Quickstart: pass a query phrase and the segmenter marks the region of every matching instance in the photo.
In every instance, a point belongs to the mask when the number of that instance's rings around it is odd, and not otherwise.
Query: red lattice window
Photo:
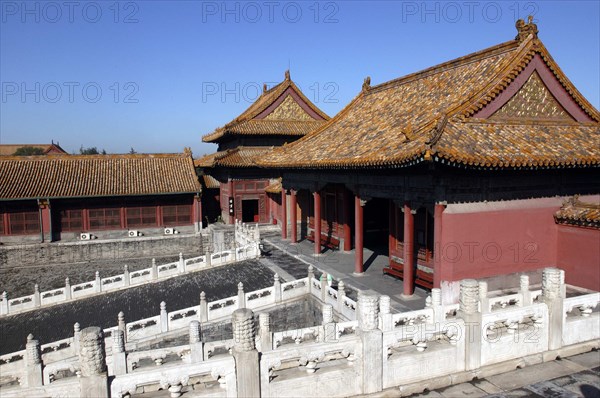
[[[76,210],[60,210],[61,230],[64,231],[79,231],[83,230],[83,210],[80,209]]]
[[[39,213],[35,211],[31,212],[10,213],[6,215],[9,217],[9,223],[10,233],[15,235],[28,234],[34,234],[40,232]]]
[[[163,222],[165,226],[170,226],[191,224],[192,222],[191,218],[192,212],[191,205],[186,205],[163,206]]]
[[[120,212],[120,208],[103,208],[99,209],[89,209],[89,220],[90,230],[109,229],[117,229],[121,228]]]
[[[145,207],[135,207],[126,209],[127,225],[129,227],[148,227],[157,225],[156,208],[155,206],[147,206]]]
[[[0,235],[4,235],[5,234],[4,221],[4,214],[0,213]]]

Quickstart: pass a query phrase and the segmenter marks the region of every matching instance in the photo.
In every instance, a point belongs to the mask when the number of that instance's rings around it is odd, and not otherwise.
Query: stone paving
[[[274,272],[264,266],[257,260],[249,260],[238,263],[175,277],[160,281],[70,302],[3,318],[0,324],[0,354],[23,350],[27,335],[31,333],[43,344],[72,336],[74,322],[80,323],[82,329],[89,326],[99,326],[104,328],[116,325],[118,312],[123,311],[128,322],[158,315],[160,302],[165,300],[168,312],[198,305],[200,292],[205,291],[207,300],[212,301],[236,295],[238,282],[243,282],[246,291],[258,290],[272,285]]]
[[[311,263],[316,269],[331,274],[335,280],[343,280],[346,285],[358,290],[372,290],[390,296],[393,309],[398,312],[415,310],[424,308],[426,296],[430,293],[426,290],[416,286],[414,296],[405,299],[402,295],[403,284],[402,280],[382,273],[383,269],[388,263],[388,257],[380,251],[373,251],[368,248],[364,248],[365,270],[361,276],[354,275],[354,250],[349,252],[335,251],[326,249],[318,256],[313,255],[314,245],[311,241],[304,240],[292,245],[289,240],[282,240],[280,234],[276,232],[260,233],[265,242],[278,248],[289,255],[294,259],[305,264],[304,271],[287,271],[298,277],[304,277],[306,273],[305,268]],[[277,264],[287,270],[286,265],[290,257],[284,258],[283,254],[276,253],[273,255],[283,257],[278,259]],[[298,272],[297,276],[294,272]]]
[[[459,384],[421,394],[416,394],[412,397],[492,397],[496,398],[515,397],[548,397],[559,398],[582,397],[600,397],[600,352],[596,351],[589,352],[562,359],[530,366],[524,368],[474,381]],[[390,390],[377,396],[385,397],[397,396],[397,391]]]
[[[146,256],[145,258],[106,260],[92,260],[84,262],[56,264],[50,265],[35,265],[10,267],[4,266],[0,267],[0,292],[7,291],[9,298],[13,298],[33,294],[35,283],[39,285],[40,292],[64,287],[66,277],[70,278],[71,285],[94,280],[96,271],[99,271],[102,278],[123,273],[123,266],[127,265],[130,272],[151,267],[152,258]],[[161,256],[156,258],[157,265],[166,264],[178,260],[179,256]],[[185,259],[201,255],[201,252],[185,254]]]

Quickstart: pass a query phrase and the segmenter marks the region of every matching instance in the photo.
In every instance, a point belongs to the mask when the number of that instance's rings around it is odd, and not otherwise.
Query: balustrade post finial
[[[102,329],[99,327],[89,327],[82,330],[80,336],[80,341],[79,360],[82,379],[93,378],[100,376],[106,377],[106,372],[107,368],[106,363],[106,356],[104,344],[104,337]],[[95,381],[91,380],[89,381],[92,383]]]
[[[0,314],[2,314],[4,315],[9,313],[8,296],[8,295],[6,291],[3,291],[2,296],[2,303],[0,309]]]
[[[119,376],[127,373],[127,365],[125,339],[125,333],[121,330],[115,330],[112,335],[113,339],[112,356],[113,374]]]
[[[281,298],[282,294],[280,278],[278,274],[276,272],[274,275],[274,297],[275,303],[277,303],[281,302]]]
[[[232,315],[232,324],[234,343],[232,350],[232,354],[235,362],[235,373],[238,396],[260,396],[260,383],[261,385],[259,354],[255,347],[256,331],[254,319],[254,313],[250,309],[242,308],[234,311]]]
[[[245,297],[244,286],[242,282],[239,282],[238,285],[238,308],[245,308],[246,306],[246,301]]]
[[[201,291],[200,296],[199,322],[207,322],[208,320],[208,305],[206,299],[206,295],[204,291]]]
[[[360,291],[358,297],[358,304],[359,310],[358,315],[359,327],[363,330],[373,330],[377,329],[378,325],[378,311],[379,313],[378,299],[377,295],[373,293]]]
[[[476,313],[478,309],[479,295],[479,284],[476,280],[472,279],[465,279],[460,281],[459,306],[459,310],[466,314]]]
[[[234,350],[239,351],[251,351],[255,349],[255,332],[256,334],[254,319],[254,315],[252,310],[245,308],[234,310],[232,317],[232,322],[234,342]]]
[[[34,335],[30,334],[27,337],[25,356],[25,363],[26,367],[25,372],[26,381],[25,385],[28,387],[32,387],[41,386],[43,383],[43,366],[39,340],[34,339]]]
[[[204,352],[201,333],[201,325],[199,321],[194,320],[189,323],[189,338],[191,363],[195,363],[200,362],[204,360]]]
[[[94,282],[95,292],[98,293],[102,291],[102,285],[99,272],[98,269],[95,273],[95,280]]]
[[[158,277],[158,271],[155,258],[152,258],[151,267],[151,278],[152,280],[156,280]]]
[[[161,301],[160,306],[160,322],[161,332],[163,333],[168,331],[169,329],[169,325],[167,309],[166,303],[165,301]]]
[[[34,286],[34,299],[33,297],[34,304],[37,308],[37,306],[41,306],[41,300],[39,288],[39,284],[38,286],[37,282]]]

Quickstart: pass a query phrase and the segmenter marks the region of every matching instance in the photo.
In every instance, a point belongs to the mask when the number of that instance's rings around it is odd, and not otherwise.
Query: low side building
[[[257,166],[256,161],[264,156],[274,148],[293,142],[322,125],[329,117],[311,102],[291,79],[288,71],[283,82],[269,89],[265,85],[263,93],[249,108],[231,122],[202,138],[203,142],[218,144],[218,151],[195,160],[195,164],[199,169],[201,175],[210,175],[220,182],[220,216],[224,222],[231,224],[237,219],[246,222],[272,222],[281,217],[281,197],[268,196],[264,189],[276,181],[280,174],[271,170],[262,169]],[[213,219],[219,216],[209,213],[208,218]]]
[[[0,156],[12,156],[21,148],[28,150],[36,150],[40,151],[42,155],[66,154],[66,151],[60,147],[59,143],[52,142],[51,144],[4,144],[0,145]]]
[[[150,234],[161,235],[174,229],[189,232],[197,231],[201,226],[200,185],[195,172],[191,152],[180,154],[76,155],[46,156],[17,156],[0,158],[0,238],[3,243],[47,242],[58,240],[71,240],[96,238],[116,238]]]

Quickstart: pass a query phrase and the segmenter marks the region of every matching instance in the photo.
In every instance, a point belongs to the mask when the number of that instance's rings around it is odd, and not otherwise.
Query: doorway
[[[242,222],[259,222],[259,199],[250,199],[248,200],[242,200]]]

